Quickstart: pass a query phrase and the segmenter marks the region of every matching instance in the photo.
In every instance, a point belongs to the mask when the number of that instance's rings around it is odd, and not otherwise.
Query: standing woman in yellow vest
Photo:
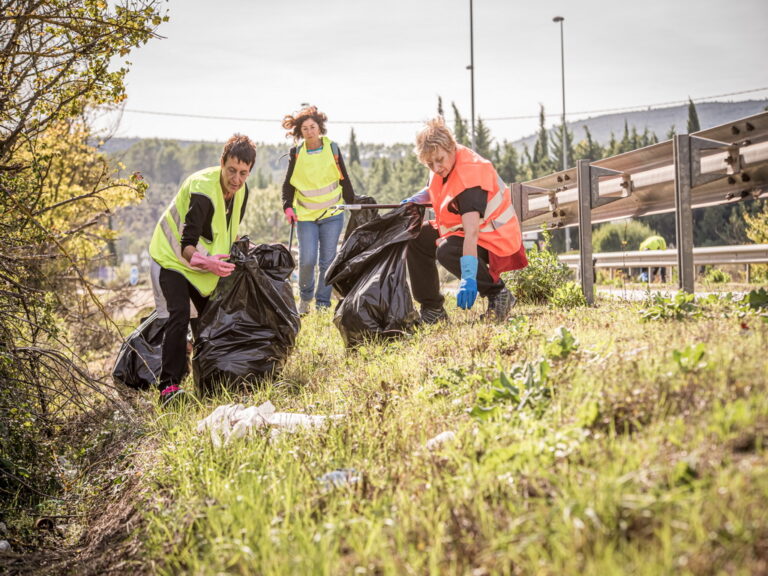
[[[307,106],[294,115],[286,115],[281,125],[288,131],[285,137],[292,137],[297,146],[290,149],[290,162],[283,185],[282,196],[284,212],[289,223],[296,223],[299,248],[299,262],[300,314],[308,314],[313,298],[318,308],[330,308],[332,287],[325,284],[324,276],[337,251],[337,246],[343,225],[343,214],[331,209],[334,205],[354,202],[354,191],[337,145],[325,136],[327,116],[314,106]],[[319,276],[315,278],[319,259]]]
[[[255,162],[256,146],[247,136],[236,133],[225,144],[219,165],[198,171],[187,178],[157,223],[150,245],[150,255],[160,268],[158,276],[162,294],[167,304],[168,319],[165,326],[161,357],[160,391],[163,405],[184,392],[180,387],[187,370],[187,334],[190,317],[190,300],[201,316],[220,277],[226,277],[235,269],[234,264],[224,261],[228,257],[232,244],[237,238],[248,197],[248,189],[245,183]]]

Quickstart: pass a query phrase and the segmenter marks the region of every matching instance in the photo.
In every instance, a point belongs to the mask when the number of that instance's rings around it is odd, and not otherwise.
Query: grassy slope
[[[425,328],[408,339],[347,352],[328,312],[308,315],[281,380],[238,400],[253,405],[270,399],[279,411],[346,415],[342,420],[319,430],[272,435],[262,431],[217,450],[195,429],[197,420],[228,399],[216,399],[156,418],[153,428],[160,447],[157,467],[144,479],[155,488],[144,505],[149,561],[157,573],[308,574],[753,574],[768,571],[768,474],[764,441],[768,424],[766,341],[768,323],[754,316],[739,318],[731,306],[708,305],[701,319],[641,323],[637,304],[602,302],[596,307],[562,312],[520,305],[513,320],[501,326],[467,322],[474,314],[451,309],[451,325]],[[529,402],[519,410],[517,401],[498,399],[499,409],[481,420],[468,412],[479,403],[494,404],[490,387],[501,371],[509,375],[515,363],[540,368],[547,357],[548,378],[528,381]],[[342,468],[354,468],[360,481],[328,490],[317,480],[323,473]],[[699,343],[705,346],[705,367],[675,361],[671,352]],[[563,325],[579,342],[562,360],[555,357],[562,346],[547,343]],[[434,450],[425,449],[426,440],[449,429],[456,439]]]

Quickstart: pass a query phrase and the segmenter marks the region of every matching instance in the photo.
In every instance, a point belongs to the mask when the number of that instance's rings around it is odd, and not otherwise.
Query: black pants
[[[208,298],[201,295],[197,290],[181,273],[161,267],[159,278],[160,287],[166,300],[169,315],[165,328],[165,332],[162,347],[162,364],[160,380],[160,390],[171,385],[179,385],[187,373],[187,335],[190,318],[190,300],[193,302],[200,318],[208,302]]]
[[[450,236],[442,239],[439,246],[435,244],[439,236],[437,230],[426,221],[422,226],[419,236],[409,242],[407,252],[407,261],[411,286],[414,298],[421,305],[428,308],[439,308],[444,304],[444,298],[440,292],[440,286],[437,262],[458,278],[461,278],[460,258],[463,254],[463,246],[464,238],[459,236]],[[494,282],[488,270],[488,251],[478,245],[478,265],[477,278],[478,292],[482,297],[494,296],[505,287],[503,281]]]

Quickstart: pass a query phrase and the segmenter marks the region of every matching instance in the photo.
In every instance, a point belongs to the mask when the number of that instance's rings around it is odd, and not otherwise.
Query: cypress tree
[[[491,154],[491,149],[492,137],[489,129],[482,120],[482,119],[478,117],[476,141],[476,152],[484,158],[489,159]]]
[[[455,138],[458,143],[468,147],[471,145],[466,121],[462,118],[454,102],[452,102],[452,107],[454,115],[454,134]]]
[[[700,125],[695,105],[689,96],[688,115],[687,126],[687,130],[688,134],[700,131]]]
[[[351,129],[349,144],[349,164],[351,165],[355,163],[360,164],[360,157],[359,148],[356,139],[354,128]]]

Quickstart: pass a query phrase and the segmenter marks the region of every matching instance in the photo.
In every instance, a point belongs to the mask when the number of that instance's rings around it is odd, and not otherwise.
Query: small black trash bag
[[[326,284],[332,285],[343,298],[335,310],[334,323],[340,331],[347,347],[352,347],[363,343],[367,339],[399,335],[412,329],[418,320],[407,281],[405,256],[408,242],[418,236],[425,209],[409,202],[356,228],[342,246],[326,273]]]
[[[378,214],[378,209],[362,209],[358,210],[352,210],[348,213],[350,214],[345,231],[343,242],[346,242],[353,231],[360,226],[377,218]],[[354,204],[376,204],[376,200],[371,196],[361,196],[355,195],[354,200]]]
[[[195,367],[198,392],[205,394],[213,392],[220,386],[231,388],[241,383],[254,383],[281,370],[292,348],[300,327],[299,317],[290,283],[290,276],[295,266],[294,258],[283,244],[253,245],[246,237],[233,244],[230,260],[237,266],[230,276],[221,279],[204,312],[199,321],[199,332],[195,348]]]
[[[168,318],[158,318],[155,310],[151,315],[144,320],[125,341],[121,347],[112,373],[113,379],[133,388],[142,390],[149,389],[155,386],[161,370],[162,346],[165,325]]]

